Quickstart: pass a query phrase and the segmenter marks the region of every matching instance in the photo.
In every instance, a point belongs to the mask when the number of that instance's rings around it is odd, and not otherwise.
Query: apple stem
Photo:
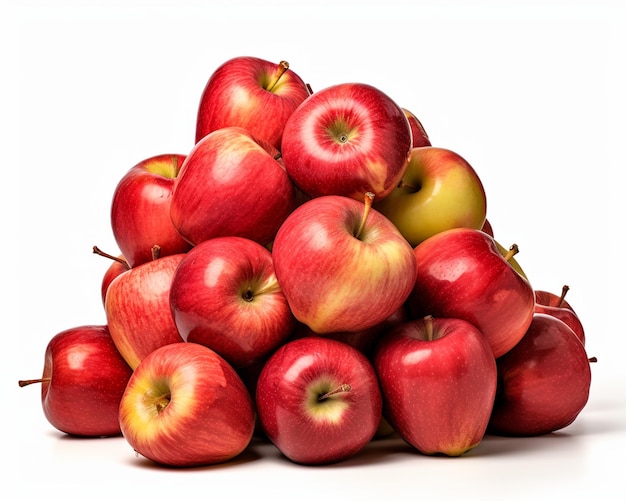
[[[127,269],[131,269],[127,261],[121,258],[112,255],[105,252],[101,250],[96,246],[93,246],[93,253],[97,254],[101,256],[105,257],[120,263],[126,267]]]
[[[33,379],[23,380],[19,380],[18,383],[20,387],[23,387],[32,384],[37,383],[50,382],[51,378],[50,377],[46,377],[46,378]]]
[[[313,94],[314,93],[312,88],[310,84],[308,83],[306,83],[305,86],[309,96]]]
[[[351,389],[351,385],[347,384],[341,384],[339,387],[333,390],[323,394],[318,397],[318,401],[322,401],[325,400],[333,395],[340,393],[346,392],[350,392],[352,388]]]
[[[593,356],[593,357],[588,358],[588,362],[593,363],[597,362],[598,361],[597,357]]]
[[[370,192],[366,192],[364,199],[364,203],[365,207],[361,218],[359,226],[354,236],[358,239],[360,236],[364,228],[371,208],[375,197],[374,193]]]
[[[559,301],[559,306],[563,306],[563,305],[565,298],[566,295],[569,290],[569,286],[567,285],[563,285],[562,290],[562,292]]]
[[[270,83],[266,89],[267,91],[272,92],[274,88],[280,79],[289,68],[289,65],[287,61],[281,61],[278,66],[279,66],[279,71],[276,77],[273,82]]]
[[[151,249],[151,252],[152,260],[157,260],[161,255],[161,248],[159,245],[155,244]]]
[[[509,250],[505,256],[504,255],[505,260],[509,261],[512,258],[519,252],[519,248],[517,244],[514,244],[510,246]]]
[[[423,319],[427,337],[428,341],[432,341],[433,337],[433,319],[432,315],[427,315]]]

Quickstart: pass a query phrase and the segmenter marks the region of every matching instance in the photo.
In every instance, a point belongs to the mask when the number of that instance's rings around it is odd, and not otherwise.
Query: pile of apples
[[[122,176],[111,199],[111,227],[120,252],[110,254],[94,246],[94,252],[112,259],[100,291],[107,324],[72,327],[53,336],[46,349],[43,377],[19,382],[21,386],[40,382],[43,411],[53,427],[72,436],[123,436],[135,452],[161,465],[194,466],[226,462],[244,452],[255,436],[270,442],[290,461],[308,465],[338,462],[358,454],[372,440],[397,435],[424,455],[460,456],[479,445],[486,433],[525,436],[549,433],[569,425],[580,414],[589,397],[591,373],[582,323],[562,292],[536,291],[515,258],[517,247],[500,245],[487,218],[485,190],[475,169],[457,152],[433,145],[418,118],[379,89],[363,83],[341,83],[315,91],[283,62],[276,64],[256,57],[237,57],[224,62],[211,75],[200,98],[194,147],[187,153],[149,155]]]

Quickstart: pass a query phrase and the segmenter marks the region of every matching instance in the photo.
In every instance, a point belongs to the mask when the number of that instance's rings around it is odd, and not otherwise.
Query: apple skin
[[[159,258],[132,268],[118,276],[110,283],[106,294],[104,307],[110,334],[119,352],[133,370],[138,366],[139,362],[155,349],[166,344],[184,342],[174,322],[170,306],[170,294],[171,284],[177,267],[186,254],[177,254]]]
[[[559,430],[571,424],[583,409],[588,401],[591,382],[590,361],[583,345],[570,328],[558,318],[542,313],[536,313],[526,334],[514,348],[497,360],[498,374],[498,388],[489,427],[489,432],[495,434],[519,436],[541,435]]]
[[[327,464],[342,461],[360,452],[375,435],[382,416],[382,399],[376,374],[370,361],[357,349],[339,341],[322,337],[306,337],[285,343],[269,358],[260,373],[256,388],[256,406],[260,422],[269,440],[291,461],[302,464]],[[349,391],[338,392],[322,401],[317,400],[322,395],[343,386],[350,385]]]
[[[84,325],[66,329],[53,336],[46,347],[42,379],[20,381],[20,386],[41,382],[41,398],[44,414],[49,423],[61,432],[72,435],[86,437],[98,437],[115,436],[121,433],[118,417],[118,407],[132,370],[121,356],[113,343],[106,325]]]
[[[456,152],[443,148],[427,146],[412,149],[408,166],[400,183],[387,197],[375,203],[375,207],[394,223],[413,247],[429,237],[444,230],[460,227],[479,229],[483,227],[486,216],[487,201],[483,185],[478,175],[471,165]]]
[[[328,87],[313,94],[300,105],[289,118],[285,126],[281,149],[285,167],[290,177],[301,190],[312,197],[327,195],[341,195],[363,201],[365,193],[370,192],[378,199],[382,199],[394,189],[404,174],[412,145],[411,132],[407,118],[402,109],[388,96],[377,88],[362,83],[345,83]]]
[[[532,320],[535,305],[534,292],[528,280],[518,273],[499,251],[496,241],[480,229],[456,228],[436,234],[415,247],[414,252],[419,268],[414,288],[406,302],[411,318],[421,318],[426,316],[458,318],[472,322],[486,337],[497,359],[515,346],[524,335]]]
[[[277,150],[267,143],[257,140],[245,129],[237,127],[226,127],[210,133],[198,142],[187,156],[175,181],[170,210],[171,219],[175,227],[185,240],[196,245],[205,240],[220,236],[238,236],[248,238],[264,245],[272,241],[278,229],[290,212],[294,209],[296,201],[295,189],[282,164]]]
[[[302,101],[309,97],[309,90],[301,78],[289,68],[287,63],[283,61],[277,64],[256,57],[242,56],[230,59],[217,68],[210,77],[203,91],[199,104],[196,127],[196,142],[215,130],[226,127],[235,126],[246,128],[253,135],[271,144],[280,150],[284,126],[288,118]],[[277,84],[272,85],[278,79]]]
[[[414,113],[409,110],[405,108],[402,108],[408,120],[410,127],[412,138],[412,144],[413,148],[432,145],[428,135],[423,125]]]
[[[174,182],[185,159],[185,155],[175,154],[162,154],[145,159],[134,166],[120,179],[115,189],[111,205],[111,226],[115,240],[122,254],[131,267],[153,260],[153,248],[156,244],[159,248],[159,256],[183,253],[190,249],[190,244],[183,239],[171,222],[170,213],[170,204]]]
[[[459,456],[476,447],[484,437],[493,407],[497,382],[496,362],[487,340],[473,324],[461,319],[428,317],[405,322],[395,328],[381,339],[375,351],[373,362],[380,381],[384,404],[383,414],[397,433],[407,442],[421,452],[428,455],[441,454],[449,456]]]
[[[580,318],[564,297],[569,287],[564,285],[562,294],[558,295],[548,291],[542,290],[535,290],[535,296],[536,300],[535,309],[535,313],[543,313],[551,315],[565,322],[574,332],[583,345],[586,345],[586,340],[584,327]]]
[[[271,251],[251,240],[240,237],[217,237],[200,243],[187,253],[178,266],[173,279],[170,294],[170,303],[175,324],[183,340],[204,345],[214,350],[237,369],[255,363],[268,355],[287,339],[295,325],[295,320],[275,275]]]
[[[123,436],[136,452],[156,463],[169,466],[188,467],[222,463],[235,457],[245,450],[251,440],[255,422],[252,398],[236,371],[219,355],[207,347],[193,343],[177,343],[160,347],[143,359],[130,378],[119,407],[119,421]]]
[[[375,210],[366,211],[366,204],[344,196],[323,196],[314,198],[294,210],[280,228],[273,243],[272,252],[276,275],[294,316],[318,334],[361,331],[374,326],[390,317],[404,302],[412,290],[417,273],[417,264],[412,248],[391,222]],[[365,225],[360,235],[355,237],[361,220],[365,217]]]

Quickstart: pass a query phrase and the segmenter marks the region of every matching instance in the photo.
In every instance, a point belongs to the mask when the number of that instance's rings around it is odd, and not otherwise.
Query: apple
[[[183,340],[204,345],[214,350],[237,369],[263,359],[287,339],[294,327],[295,320],[275,275],[271,252],[256,242],[242,237],[227,236],[213,238],[202,242],[189,251],[181,261],[174,275],[170,292],[170,303],[175,324]]]
[[[193,343],[176,343],[158,348],[143,359],[131,376],[119,406],[119,420],[122,434],[135,452],[158,464],[170,466],[187,467],[217,464],[233,459],[246,449],[252,437],[255,421],[252,398],[236,371],[219,355],[207,347]]]
[[[106,270],[102,277],[100,291],[101,299],[104,306],[106,293],[110,284],[116,277],[130,269],[130,266],[123,255],[114,256],[103,251],[96,246],[93,246],[93,253],[110,259],[112,262]]]
[[[139,362],[158,347],[171,343],[184,342],[175,325],[170,306],[170,288],[177,267],[186,254],[175,254],[150,261],[132,268],[116,277],[109,285],[106,294],[104,306],[109,330],[116,347],[129,365],[134,369],[138,366]]]
[[[184,240],[173,225],[170,216],[170,204],[174,182],[186,156],[179,154],[161,154],[146,159],[133,166],[119,181],[114,191],[111,206],[111,226],[116,243],[128,264],[133,267],[153,259],[153,248],[156,244],[159,248],[159,256],[183,253],[190,249],[190,244]]]
[[[42,378],[18,381],[20,388],[35,383],[41,384],[41,399],[44,415],[51,425],[63,433],[85,437],[117,436],[121,433],[118,417],[118,410],[122,395],[131,375],[132,371],[115,347],[106,325],[84,325],[63,330],[52,337],[48,343],[45,352],[43,373]]]
[[[238,127],[226,127],[210,133],[198,142],[187,156],[175,181],[170,208],[171,219],[178,232],[191,244],[196,245],[205,240],[220,236],[238,236],[248,238],[264,245],[272,241],[279,227],[295,206],[296,196],[293,184],[283,166],[278,152],[273,146],[258,140],[245,129]]]
[[[590,364],[596,358],[589,358],[583,345],[569,326],[556,317],[542,313],[536,313],[526,333],[516,346],[497,360],[498,376],[498,388],[488,431],[496,434],[522,436],[540,435],[556,431],[570,425],[584,408],[588,400],[591,382]]]
[[[223,63],[212,73],[202,93],[198,110],[196,126],[196,142],[215,130],[226,127],[236,126],[245,128],[253,135],[273,145],[276,149],[280,149],[284,126],[288,118],[293,112],[310,94],[310,90],[300,77],[290,69],[287,61],[281,61],[277,64],[257,57],[242,56],[233,58]]]
[[[458,318],[472,322],[486,337],[497,359],[515,346],[524,335],[532,320],[535,305],[534,292],[528,280],[518,273],[506,259],[518,251],[518,246],[512,246],[508,256],[501,255],[495,240],[483,231],[469,228],[454,228],[434,235],[415,247],[414,252],[419,268],[414,288],[407,300],[408,313],[413,319],[426,316]]]
[[[408,120],[410,126],[412,139],[412,147],[432,146],[431,142],[421,122],[416,115],[406,108],[402,108]]]
[[[394,223],[413,247],[429,237],[444,230],[460,227],[478,229],[483,227],[486,217],[486,194],[479,176],[470,164],[456,152],[443,148],[427,146],[412,149],[408,166],[401,181],[393,191],[383,199],[375,203],[375,207]]]
[[[490,346],[485,337],[474,325],[464,320],[452,318],[434,318],[429,316],[402,323],[382,338],[375,350],[373,361],[381,386],[384,405],[383,414],[397,433],[408,443],[426,455],[442,454],[449,456],[459,456],[476,447],[484,437],[493,407],[497,382],[496,362]]]
[[[366,204],[348,197],[328,195],[313,198],[293,211],[280,228],[273,243],[272,252],[276,276],[294,316],[318,334],[360,331],[374,326],[384,321],[400,308],[411,292],[417,275],[417,263],[411,246],[390,221],[371,207],[372,197],[366,197]]]
[[[287,173],[299,188],[311,197],[326,195],[342,195],[362,201],[367,192],[373,193],[377,200],[383,198],[393,190],[401,179],[407,166],[412,143],[411,130],[405,113],[389,96],[371,85],[359,83],[345,83],[331,86],[312,94],[292,113],[285,125],[281,151]]]
[[[257,383],[255,400],[260,423],[268,438],[292,462],[308,465],[336,463],[355,455],[363,449],[375,435],[382,416],[382,399],[376,374],[370,361],[357,349],[339,341],[317,336],[293,340],[282,345],[268,360],[261,371]]]
[[[584,345],[586,341],[584,327],[580,318],[565,298],[570,287],[564,284],[560,296],[551,292],[543,290],[535,290],[535,312],[548,314],[556,317],[563,321],[569,326]]]

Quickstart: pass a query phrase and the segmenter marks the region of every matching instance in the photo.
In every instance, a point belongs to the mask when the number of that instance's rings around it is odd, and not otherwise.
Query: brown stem
[[[432,341],[433,337],[433,319],[432,315],[428,315],[424,317],[424,324],[428,341]]]
[[[360,236],[364,228],[371,208],[374,200],[375,196],[372,192],[368,192],[365,194],[364,201],[365,207],[361,218],[359,226],[354,236],[358,239]]]
[[[322,401],[328,398],[333,395],[340,393],[347,392],[351,391],[351,385],[347,384],[342,384],[337,388],[333,390],[321,395],[318,397],[318,401]]]
[[[50,382],[51,378],[50,377],[46,377],[46,378],[33,379],[23,380],[19,380],[18,383],[20,387],[23,387],[31,384],[38,383]]]
[[[119,257],[114,256],[105,252],[101,250],[96,246],[93,246],[93,253],[97,254],[101,256],[105,257],[120,263],[124,266],[125,266],[129,271],[130,267],[127,261]]]
[[[281,61],[278,66],[279,66],[279,71],[276,77],[273,82],[271,82],[270,86],[269,84],[266,90],[270,92],[272,92],[274,88],[280,79],[289,68],[289,65],[287,61]]]
[[[593,356],[593,357],[588,358],[588,360],[590,363],[594,363],[598,361],[597,357]]]
[[[161,248],[159,245],[155,244],[151,249],[151,252],[152,260],[157,260],[161,255]]]
[[[313,90],[310,84],[308,83],[306,83],[305,86],[309,96],[313,94]]]
[[[567,285],[563,285],[562,290],[562,292],[559,301],[558,306],[563,306],[564,300],[565,302],[565,297],[567,293],[569,290],[569,286]]]
[[[513,244],[509,249],[509,250],[505,256],[504,255],[505,260],[509,261],[512,258],[519,252],[519,248],[517,244]]]

